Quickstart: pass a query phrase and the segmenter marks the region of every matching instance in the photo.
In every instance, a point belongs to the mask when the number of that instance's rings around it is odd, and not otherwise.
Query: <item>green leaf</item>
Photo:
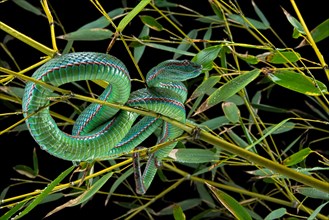
[[[209,162],[216,161],[218,160],[218,156],[212,151],[204,149],[196,149],[190,148],[186,149],[182,148],[183,149],[173,149],[168,156],[176,161],[184,163],[204,163]]]
[[[236,53],[235,51],[235,53],[238,57],[239,58],[250,64],[254,64],[252,65],[259,63],[259,61],[258,57],[257,57],[253,55],[248,54],[244,54]]]
[[[267,52],[259,55],[257,55],[257,59],[262,61],[271,63],[276,64],[280,64],[293,63],[298,61],[301,57],[299,53],[292,51],[275,51],[271,52]]]
[[[39,16],[42,15],[42,11],[38,8],[34,6],[27,1],[23,0],[12,0],[13,2],[19,6],[27,11],[31,12]]]
[[[303,26],[302,26],[298,20],[291,15],[283,8],[282,9],[286,17],[292,26],[294,27],[297,32],[304,35],[305,33]]]
[[[299,163],[307,158],[307,156],[313,152],[310,148],[307,147],[297,152],[286,158],[283,162],[283,164],[287,166],[291,166]]]
[[[140,44],[139,46],[135,47],[134,48],[134,57],[137,63],[138,63],[142,56],[145,50],[145,45]],[[149,36],[149,30],[150,30],[148,26],[144,25],[140,34],[139,33],[139,38],[144,38]]]
[[[78,30],[89,29],[99,28],[103,28],[107,27],[110,23],[104,15],[96,20],[86,24],[78,29]],[[108,15],[111,19],[115,18],[115,17],[123,14],[124,13],[124,9],[122,8],[117,8],[108,13]]]
[[[191,198],[193,199],[188,199],[168,206],[164,208],[155,214],[159,216],[167,215],[171,215],[173,214],[173,210],[176,205],[180,206],[183,211],[186,210],[191,209],[195,207],[200,205],[202,201],[201,199],[197,198]]]
[[[67,207],[70,207],[78,205],[83,203],[90,199],[93,195],[97,193],[99,190],[108,180],[113,174],[113,172],[110,172],[103,176],[97,181],[95,183],[90,189],[88,189],[82,193],[82,194],[75,198],[70,200],[67,202],[57,207],[48,213],[45,217],[48,217],[53,214]]]
[[[178,45],[177,49],[179,50],[186,51],[191,47],[192,43],[191,44],[190,39],[196,39],[197,37],[197,32],[198,34],[197,30],[194,29],[192,30],[188,33],[186,39],[185,37],[179,45]],[[182,55],[178,53],[174,53],[173,59],[177,59]]]
[[[154,2],[157,7],[178,7],[178,4],[169,2],[165,0],[155,0]]]
[[[23,207],[28,201],[24,201],[24,200],[18,203],[12,208],[3,215],[0,218],[0,220],[16,219],[18,218],[16,216],[12,218],[11,217]],[[19,216],[18,214],[17,216]]]
[[[224,116],[220,116],[212,119],[210,119],[200,124],[200,126],[205,127],[208,129],[213,130],[220,128],[221,126],[225,126],[225,125],[229,124],[229,123],[228,119]]]
[[[105,201],[105,205],[107,205],[110,198],[114,192],[117,188],[119,186],[132,174],[134,170],[133,169],[135,168],[131,168],[129,169],[121,175],[120,176],[112,185],[108,194]]]
[[[63,172],[54,180],[37,196],[15,219],[18,219],[24,216],[29,213],[32,209],[42,202],[47,195],[52,191],[54,187],[58,185],[66,176],[70,174],[75,167],[76,166],[72,166]]]
[[[163,26],[154,18],[150,16],[146,15],[142,15],[144,16],[140,16],[141,21],[147,26],[152,29],[157,31],[161,31],[163,30]]]
[[[244,207],[239,204],[234,198],[222,191],[206,183],[207,185],[214,195],[218,200],[236,219],[241,220],[252,220],[252,219],[249,214]]]
[[[237,77],[236,77],[223,85],[212,94],[208,97],[208,98],[198,109],[195,114],[198,114],[229,98],[238,92],[245,87],[251,82],[255,79],[257,78],[261,71],[259,69],[255,69],[251,71],[243,74]]]
[[[204,49],[199,52],[195,55],[191,61],[203,66],[203,69],[207,70],[211,70],[213,65],[213,61],[218,57],[218,53],[219,53],[222,47],[221,45],[217,45],[215,46],[211,46]]]
[[[317,215],[320,213],[321,209],[329,203],[329,201],[325,203],[316,208],[312,214],[306,219],[308,220],[312,220],[316,219]]]
[[[113,32],[107,29],[97,28],[94,28],[90,29],[80,29],[76,31],[63,35],[56,37],[59,39],[67,40],[84,41],[96,41],[108,39],[113,35]]]
[[[138,5],[131,10],[120,22],[117,27],[118,31],[121,32],[124,30],[124,29],[138,13],[144,9],[151,1],[152,0],[141,0]]]
[[[300,74],[299,73],[287,70],[281,70],[268,74],[269,79],[270,79],[276,84],[286,88],[306,95],[315,96],[320,96],[322,91],[322,93],[327,93],[327,87],[321,82],[317,80],[313,80],[313,78]]]
[[[213,2],[215,1],[209,1],[210,4],[217,17],[216,21],[217,20],[224,21],[224,17],[222,12],[218,7],[218,5]],[[214,17],[216,18],[215,15]]]
[[[250,28],[250,27],[261,30],[265,30],[270,28],[261,22],[257,20],[250,18],[240,16],[242,15],[233,14],[229,14],[228,17],[232,20],[242,25]]]
[[[252,6],[253,6],[256,13],[264,25],[268,28],[270,28],[270,25],[269,21],[268,21],[263,13],[258,7],[253,0],[252,1]]]
[[[202,95],[206,94],[209,90],[211,88],[218,83],[221,77],[222,76],[212,76],[202,82],[194,91],[190,97],[186,102],[187,103]]]
[[[23,165],[16,165],[14,168],[14,170],[20,174],[29,177],[27,178],[32,178],[32,179],[36,177],[35,171],[31,168],[29,166]]]
[[[222,104],[222,108],[225,115],[228,119],[228,120],[234,124],[239,122],[240,116],[240,112],[238,108],[235,104],[236,103],[230,102],[223,102]]]
[[[329,193],[326,193],[317,189],[309,187],[299,187],[295,189],[298,193],[311,198],[318,199],[329,200]]]
[[[264,220],[268,220],[279,219],[284,216],[287,212],[285,208],[281,208],[274,210],[269,214],[266,216]]]
[[[186,218],[186,217],[182,209],[182,207],[176,204],[175,203],[173,210],[173,215],[175,220],[185,220]]]
[[[329,36],[329,19],[326,20],[320,24],[315,28],[311,31],[311,35],[314,41],[315,42],[319,42],[323,40]],[[302,42],[296,47],[298,48],[307,45],[309,45],[308,41],[304,39],[304,40],[300,41]]]
[[[284,124],[279,127],[274,131],[270,134],[279,134],[287,132],[294,129],[295,125],[295,123],[291,122],[285,122]],[[263,130],[265,131],[262,132],[266,133],[273,129],[273,128],[277,126],[276,124],[271,126],[270,126]]]
[[[202,50],[193,57],[192,62],[194,62],[197,64],[202,65],[202,68],[207,70],[211,70],[213,61],[218,57],[218,54],[222,47],[221,45],[218,45],[214,46],[208,47]]]
[[[173,52],[188,56],[195,56],[195,53],[187,52],[189,51],[179,50],[176,48],[163,45],[154,43],[149,43],[139,42],[142,44],[149,47],[162,50],[164,51]]]

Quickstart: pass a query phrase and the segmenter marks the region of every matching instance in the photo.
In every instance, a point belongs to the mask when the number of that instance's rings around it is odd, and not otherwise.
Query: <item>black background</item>
[[[40,149],[27,131],[18,133],[7,133],[0,136],[0,162],[1,172],[0,191],[9,185],[15,183],[9,178],[24,178],[13,170],[14,165],[21,164],[32,166],[32,151],[36,148],[40,165],[40,173],[51,179],[56,178],[59,173],[72,164],[53,157]],[[17,6],[9,0],[0,4],[0,20],[10,26],[45,45],[51,46],[48,22],[45,18],[33,15]],[[68,33],[73,31],[85,24],[100,17],[99,13],[89,1],[70,1],[59,0],[50,2]],[[281,6],[296,17],[293,9],[289,1],[259,0],[256,3],[266,16],[275,32],[283,39],[288,46],[292,48],[298,45],[300,40],[292,39],[292,28],[282,11]],[[99,213],[102,217],[96,219],[110,219],[120,211],[117,205],[111,204],[104,208],[103,203],[105,197],[97,196],[82,209],[78,207],[66,209],[48,219],[61,219],[73,214],[75,219],[93,217]],[[296,2],[310,30],[328,18],[328,12],[323,1],[300,1]],[[14,39],[7,45],[18,63],[23,69],[38,61],[42,54],[34,49]],[[140,63],[143,72],[147,72],[147,70],[163,60],[171,58],[169,53],[164,53],[154,49],[147,48],[145,54]],[[81,51],[92,51],[105,52],[109,40],[90,42],[74,42],[74,48]],[[206,0],[192,0],[188,1],[175,1],[178,3],[195,10],[204,15],[212,15],[213,11]],[[128,67],[132,75],[137,74],[129,57],[121,43],[117,42],[110,53],[122,60]],[[298,108],[298,97],[303,100],[302,96],[296,96],[296,103],[285,102],[289,97],[283,98],[284,93],[279,93],[271,97],[278,106]],[[50,207],[43,205],[34,210],[28,218],[40,219],[56,205],[51,203]],[[124,34],[138,36],[142,26],[137,17],[132,24],[126,28]],[[251,5],[251,1],[238,1],[244,13],[248,17],[258,19]],[[19,114],[0,121],[0,131],[15,122],[23,117]],[[247,42],[251,39],[245,31],[235,30],[234,38],[235,42]],[[16,187],[8,192],[12,196],[33,191],[35,186]],[[122,5],[120,1],[100,1],[107,12]],[[179,19],[184,24],[183,29],[186,33],[200,24],[184,19]],[[296,50],[312,60],[316,60],[314,53],[310,48],[306,47]],[[193,192],[194,188],[186,182],[185,187],[180,188],[187,190],[179,191],[183,197]],[[326,59],[328,48],[325,41],[318,44],[321,51]],[[57,40],[60,51],[65,45],[64,41]],[[1,59],[10,60],[1,49],[0,53]],[[0,113],[11,111],[0,104]],[[275,38],[271,38],[277,47],[283,47]],[[30,0],[32,4],[41,8],[39,1]],[[218,33],[218,41],[226,37],[224,33]],[[128,1],[128,6],[134,6],[138,1]],[[5,33],[0,31],[0,40],[4,39]],[[174,195],[174,201],[180,201],[179,195]],[[62,34],[57,27],[57,35]],[[14,104],[19,112],[20,106]],[[163,23],[164,26],[170,27],[170,25]],[[156,184],[152,187],[162,187]],[[265,32],[270,36],[270,31]]]

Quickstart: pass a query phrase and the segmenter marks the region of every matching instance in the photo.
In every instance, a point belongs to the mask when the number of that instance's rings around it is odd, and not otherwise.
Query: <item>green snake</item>
[[[75,123],[71,134],[61,131],[50,114],[49,109],[50,97],[54,96],[53,91],[33,82],[27,82],[25,89],[22,106],[27,126],[32,136],[42,149],[57,157],[74,162],[112,159],[130,152],[154,132],[158,138],[157,143],[162,143],[180,136],[184,131],[156,117],[143,116],[139,121],[135,120],[140,116],[136,113],[117,109],[108,106],[92,103],[80,114]],[[92,52],[77,52],[63,55],[53,58],[35,71],[32,77],[57,87],[66,83],[84,80],[104,80],[108,85],[98,99],[135,108],[140,108],[172,118],[184,123],[186,119],[184,104],[187,97],[187,89],[182,81],[196,77],[201,73],[201,66],[189,61],[167,60],[152,68],[146,75],[146,83],[148,87],[131,92],[131,80],[127,69],[123,63],[115,57],[107,54]],[[164,148],[159,150],[153,155],[157,161],[161,161],[177,143],[174,143]],[[156,164],[151,162],[147,165],[150,172],[144,178],[152,179],[156,171]]]

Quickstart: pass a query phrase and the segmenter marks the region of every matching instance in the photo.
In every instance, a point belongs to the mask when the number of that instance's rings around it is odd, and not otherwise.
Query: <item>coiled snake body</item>
[[[182,134],[181,130],[158,118],[144,117],[134,124],[139,114],[121,110],[94,103],[90,104],[80,115],[74,124],[72,134],[65,133],[59,129],[49,112],[49,97],[54,96],[53,91],[33,82],[28,82],[25,89],[22,106],[28,128],[35,141],[45,150],[55,156],[63,159],[77,162],[110,159],[129,152],[157,130],[158,143],[172,139]],[[113,103],[146,109],[175,119],[185,123],[185,111],[184,104],[187,94],[187,90],[182,81],[199,76],[202,67],[189,61],[181,61],[173,60],[165,61],[150,70],[146,77],[147,88],[138,90],[131,93],[131,80],[127,69],[121,61],[111,55],[91,52],[80,52],[63,55],[50,60],[33,73],[33,78],[57,86],[67,83],[82,80],[104,80],[110,84],[98,98]],[[154,155],[160,161],[176,145],[171,143],[171,146],[162,149]]]

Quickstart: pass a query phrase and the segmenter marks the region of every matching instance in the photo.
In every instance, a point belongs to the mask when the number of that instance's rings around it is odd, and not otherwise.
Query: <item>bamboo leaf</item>
[[[252,219],[249,214],[244,207],[239,204],[234,198],[222,191],[206,183],[209,188],[212,192],[215,197],[236,219],[241,220],[250,220]]]
[[[119,32],[122,32],[124,29],[138,13],[144,9],[151,1],[152,0],[141,0],[138,5],[131,10],[120,22],[117,28]]]
[[[175,206],[174,204],[173,211],[173,215],[175,220],[185,220],[186,218],[186,217],[182,209],[182,207],[176,204]]]
[[[314,188],[308,187],[299,187],[295,190],[299,193],[303,195],[311,198],[318,199],[329,200],[329,193],[324,193],[324,192]]]
[[[180,44],[178,45],[177,49],[182,51],[186,51],[191,47],[192,43],[191,44],[190,39],[196,39],[197,37],[197,32],[198,34],[197,30],[194,29],[192,30],[187,34],[187,38],[184,38]],[[178,53],[174,53],[173,59],[177,59],[182,55]]]
[[[70,167],[59,175],[56,179],[49,184],[36,198],[14,219],[18,219],[24,216],[29,213],[32,209],[42,202],[42,201],[53,189],[56,186],[69,174],[70,174],[75,167],[76,166],[72,166]]]
[[[65,208],[75,206],[83,203],[90,199],[94,194],[98,192],[100,188],[104,185],[113,174],[113,172],[110,172],[98,179],[96,183],[89,189],[88,189],[79,196],[73,199],[72,199],[65,203],[57,207],[48,213],[47,214],[45,217],[48,217],[53,214]]]
[[[182,50],[180,50],[176,48],[163,45],[154,43],[147,43],[139,42],[142,44],[149,47],[157,49],[166,51],[173,52],[188,56],[195,56],[195,53],[190,52]]]
[[[141,21],[147,26],[152,29],[157,31],[161,31],[163,30],[163,26],[154,18],[152,16],[144,15],[142,16],[140,16]]]
[[[173,214],[173,210],[176,205],[180,206],[183,211],[194,208],[195,207],[201,204],[202,200],[198,198],[191,198],[193,199],[188,199],[168,206],[164,208],[155,214],[159,216],[167,215],[171,215]]]
[[[182,148],[183,149],[173,149],[168,156],[176,161],[184,163],[203,163],[210,162],[218,160],[218,156],[212,151],[204,149],[196,149],[190,148],[186,149]]]
[[[108,39],[113,35],[113,32],[107,29],[99,28],[93,28],[91,29],[80,29],[76,31],[68,33],[68,34],[57,36],[58,39],[68,40],[83,41],[96,41]]]
[[[239,15],[235,14],[229,14],[228,17],[235,22],[240,24],[246,27],[251,28],[251,27],[257,29],[261,30],[265,30],[269,28],[268,26],[267,26],[263,23],[257,20],[251,18],[243,17]]]
[[[317,80],[313,80],[311,77],[305,76],[296,72],[285,70],[280,70],[282,71],[278,71],[271,73],[268,74],[269,79],[270,79],[276,84],[286,88],[306,95],[315,96],[320,96],[322,91],[322,93],[327,93],[327,87],[321,82]]]
[[[79,28],[78,30],[89,29],[99,28],[103,28],[107,27],[110,23],[104,15],[96,20],[88,23]],[[123,14],[124,13],[124,9],[122,8],[116,8],[108,13],[108,16],[111,18],[115,18],[115,17]]]
[[[121,175],[120,176],[113,184],[111,187],[107,197],[106,196],[105,205],[107,205],[110,198],[114,192],[117,188],[117,187],[121,185],[123,181],[124,181],[132,174],[134,170],[133,169],[135,168],[131,168],[129,169]]]
[[[199,52],[193,57],[192,62],[196,62],[195,63],[203,66],[203,69],[207,70],[211,70],[213,65],[213,61],[218,57],[218,54],[222,48],[221,45],[217,45],[215,46],[211,46],[204,49]]]
[[[269,21],[268,21],[263,13],[259,8],[254,1],[255,0],[252,0],[252,6],[253,6],[256,13],[264,25],[268,28],[270,28],[270,24]]]
[[[195,89],[190,97],[186,102],[187,103],[202,95],[206,94],[209,90],[209,89],[213,88],[213,86],[217,84],[219,81],[221,77],[222,76],[212,76],[210,77],[204,81]]]
[[[320,24],[315,28],[311,31],[311,35],[314,41],[315,42],[319,42],[323,40],[329,36],[329,19],[326,20]],[[303,46],[309,45],[307,41],[305,39],[301,41],[301,43],[295,48],[299,48]]]
[[[22,201],[18,203],[12,208],[3,215],[0,218],[0,220],[6,220],[10,219],[13,220],[18,218],[16,217],[20,215],[18,215],[12,218],[11,217],[21,209],[27,202],[27,201],[22,200],[24,201]]]
[[[36,177],[35,171],[31,168],[29,166],[23,165],[16,165],[14,168],[14,170],[20,174],[32,179]]]
[[[222,104],[222,108],[225,115],[230,122],[234,124],[239,122],[240,116],[240,112],[238,108],[235,104],[236,103],[230,102],[223,102]]]
[[[142,56],[145,50],[145,45],[140,44],[139,46],[134,47],[134,57],[137,63],[138,63]],[[139,33],[139,38],[148,38],[149,36],[149,30],[150,30],[148,26],[144,25],[140,34]]]
[[[287,212],[285,208],[281,208],[274,210],[269,214],[266,216],[264,220],[270,220],[279,219],[284,216]]]
[[[255,69],[251,71],[243,74],[237,77],[226,83],[209,96],[207,100],[199,107],[195,114],[195,115],[200,113],[231,97],[245,87],[251,82],[255,79],[257,78],[260,73],[260,69]]]
[[[279,134],[287,132],[293,129],[294,129],[295,125],[295,123],[291,122],[285,122],[284,124],[271,133],[272,134]],[[273,128],[278,125],[275,124],[275,125],[270,126],[263,130],[265,131],[262,132],[266,133],[273,129]]]
[[[290,24],[292,25],[297,32],[298,33],[293,35],[295,39],[296,38],[299,37],[300,33],[301,34],[305,35],[305,32],[303,27],[298,20],[291,15],[283,8],[282,9],[283,11]]]
[[[39,16],[42,15],[43,15],[41,10],[38,8],[34,6],[27,1],[23,0],[12,0],[13,2],[19,6],[27,11],[31,12]]]
[[[258,60],[275,64],[279,64],[292,63],[299,61],[301,57],[299,53],[292,51],[274,51],[272,52],[267,52],[256,56]]]
[[[297,152],[286,158],[283,162],[283,164],[287,166],[291,166],[299,163],[307,158],[307,156],[313,152],[310,148],[307,147]]]
[[[306,219],[308,220],[312,220],[316,219],[317,215],[319,214],[323,207],[327,205],[329,202],[329,201],[325,203],[324,203],[315,209],[313,213]]]

